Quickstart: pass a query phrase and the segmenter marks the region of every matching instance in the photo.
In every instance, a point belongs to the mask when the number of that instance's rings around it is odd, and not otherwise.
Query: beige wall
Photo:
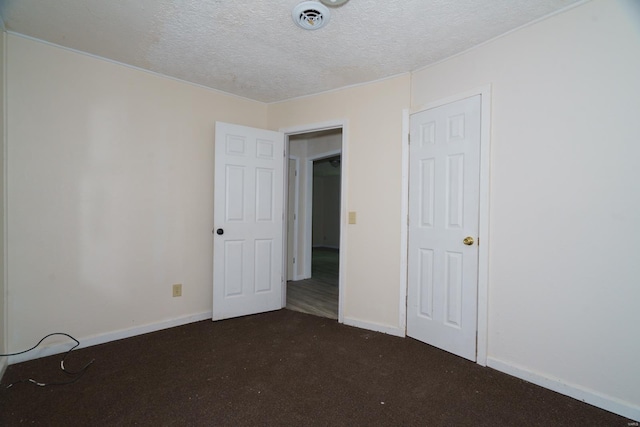
[[[635,160],[640,157],[640,54],[640,15],[635,1],[595,0],[422,71],[370,84],[267,106],[170,80],[11,35],[7,36],[8,122],[8,300],[9,350],[25,348],[50,330],[63,330],[83,338],[211,311],[213,136],[214,120],[278,129],[339,120],[346,120],[343,171],[347,186],[347,210],[357,212],[357,225],[346,225],[344,318],[349,323],[401,332],[400,312],[401,230],[401,153],[402,109],[422,105],[490,83],[492,87],[491,196],[488,354],[490,366],[566,391],[584,390],[595,404],[640,415],[637,305],[640,250],[635,242],[640,214],[640,178]],[[171,283],[184,283],[183,298],[171,298]],[[384,175],[375,165],[384,165]]]
[[[640,232],[640,173],[637,164],[640,154],[640,9],[638,1],[593,1],[437,65],[415,73],[412,80],[412,104],[414,108],[488,83],[492,84],[492,106],[489,311],[488,355],[492,366],[536,380],[550,379],[556,386],[588,391],[597,404],[600,395],[614,410],[617,404],[635,407],[635,417],[640,416],[640,323],[638,319],[640,248],[635,238]]]
[[[357,225],[346,225],[346,247],[340,247],[346,258],[345,274],[344,315],[345,323],[372,324],[381,325],[385,328],[397,329],[399,325],[400,269],[401,154],[402,110],[409,107],[410,78],[407,74],[395,78],[361,86],[315,96],[269,105],[269,128],[276,129],[347,119],[344,138],[343,157],[343,179],[347,179],[347,210],[357,212]],[[385,173],[380,173],[376,165],[384,165]]]
[[[90,337],[210,312],[212,298],[213,140],[215,120],[266,128],[266,105],[164,78],[13,35],[8,35],[8,180],[9,350],[26,349],[50,331],[63,331],[85,340]],[[183,283],[183,297],[172,299],[171,284]]]

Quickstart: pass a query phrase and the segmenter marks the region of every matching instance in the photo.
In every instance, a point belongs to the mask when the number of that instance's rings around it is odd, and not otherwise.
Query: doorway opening
[[[288,141],[287,230],[287,272],[286,305],[288,309],[339,320],[340,280],[341,208],[342,168],[342,127],[324,130],[289,135]]]

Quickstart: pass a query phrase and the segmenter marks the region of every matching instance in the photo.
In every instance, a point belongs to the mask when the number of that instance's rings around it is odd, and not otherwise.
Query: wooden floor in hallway
[[[308,279],[296,281],[289,281],[287,284],[287,303],[286,308],[296,311],[338,320],[338,286],[339,264],[339,251],[335,249],[323,248],[314,248],[312,254],[312,277]]]

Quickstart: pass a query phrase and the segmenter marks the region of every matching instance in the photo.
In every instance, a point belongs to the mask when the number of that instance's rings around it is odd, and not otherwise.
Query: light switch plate
[[[356,224],[356,212],[354,211],[350,211],[348,214],[348,223],[351,224]]]
[[[174,284],[172,287],[172,296],[175,297],[181,297],[182,295],[182,284]]]

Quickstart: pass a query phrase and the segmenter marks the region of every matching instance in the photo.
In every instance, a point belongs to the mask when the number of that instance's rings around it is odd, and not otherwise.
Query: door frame
[[[287,163],[292,160],[295,162],[295,167],[296,175],[295,173],[294,191],[293,195],[294,199],[293,203],[294,205],[293,211],[294,210],[292,246],[292,252],[297,255],[298,251],[298,235],[299,213],[299,188],[300,178],[298,173],[300,169],[300,158],[297,156],[293,156],[289,155]],[[301,276],[298,273],[298,266],[299,262],[295,262],[293,266],[293,276],[291,280],[300,280]],[[285,217],[286,221],[285,222],[287,226],[285,236],[288,234],[288,224],[289,218]],[[287,193],[286,198],[288,207],[289,200],[288,187],[287,187]],[[287,275],[288,277],[288,264],[289,260],[287,259]],[[286,276],[285,281],[285,282],[290,279]],[[288,238],[287,240],[287,250],[288,248]],[[284,144],[287,144],[286,139]],[[286,253],[288,257],[290,254]],[[287,214],[289,211],[287,208]],[[297,258],[296,261],[300,261]],[[289,175],[287,175],[287,180]]]
[[[346,272],[345,273],[347,246],[345,224],[347,224],[347,194],[348,172],[347,168],[341,168],[340,229],[339,273],[338,284],[339,289],[338,314],[338,323],[344,323],[344,291]],[[339,119],[324,122],[307,124],[282,128],[278,131],[285,134],[285,158],[288,158],[289,142],[289,137],[293,135],[327,130],[338,129],[342,129],[341,164],[343,165],[347,164],[348,154],[348,119]],[[287,258],[287,229],[284,227],[283,261],[286,263]],[[282,292],[282,307],[286,307],[286,288],[287,284],[284,280]],[[285,207],[287,202],[288,174],[285,173],[284,191],[285,195],[284,199]]]
[[[406,333],[408,278],[408,252],[409,190],[409,148],[410,116],[420,112],[438,107],[478,95],[481,97],[480,168],[479,184],[480,188],[479,199],[478,267],[477,324],[476,357],[476,363],[482,366],[487,366],[488,328],[488,304],[489,258],[490,170],[491,105],[491,84],[483,86],[429,103],[415,109],[403,110],[402,126],[403,130],[402,141],[402,169],[401,244],[404,249],[401,253],[401,264],[406,267],[401,269],[400,304],[400,328]]]

